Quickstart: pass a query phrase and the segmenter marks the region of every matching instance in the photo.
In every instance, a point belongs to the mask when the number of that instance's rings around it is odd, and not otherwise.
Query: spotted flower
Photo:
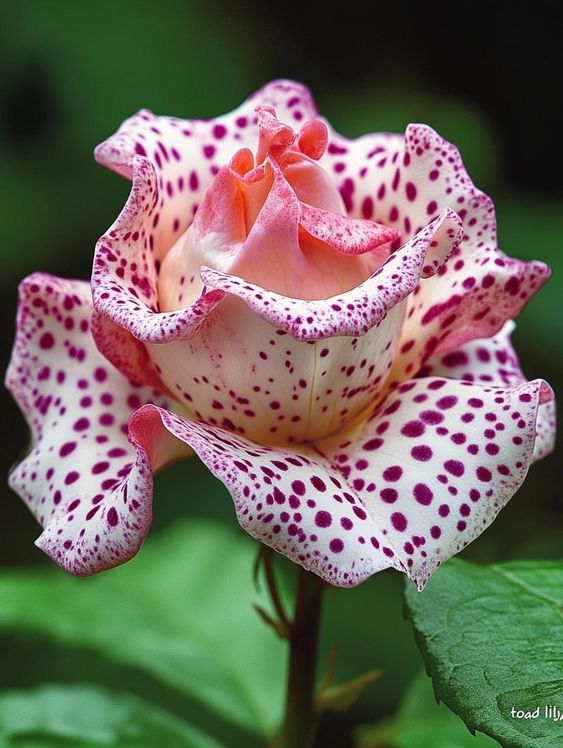
[[[425,125],[410,125],[404,135],[371,134],[352,141],[339,135],[319,116],[308,90],[294,82],[278,81],[267,85],[232,113],[214,120],[182,120],[140,111],[96,150],[96,160],[133,181],[127,206],[97,245],[91,283],[35,274],[21,284],[16,341],[6,381],[32,428],[32,451],[13,471],[9,480],[44,528],[36,544],[72,574],[91,574],[125,562],[138,552],[152,521],[152,475],[171,462],[195,453],[231,493],[239,524],[254,537],[337,586],[352,586],[388,566],[404,572],[421,587],[435,568],[480,534],[519,488],[531,463],[552,450],[554,427],[552,392],[543,380],[526,381],[510,342],[513,318],[550,275],[544,263],[512,260],[497,248],[493,202],[471,184],[457,150]],[[186,486],[186,501],[199,501]]]

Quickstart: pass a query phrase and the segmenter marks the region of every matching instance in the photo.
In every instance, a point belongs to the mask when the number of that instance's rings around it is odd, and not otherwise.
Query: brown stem
[[[275,577],[273,565],[272,550],[268,548],[264,554],[262,562],[264,567],[266,580],[272,603],[282,625],[288,630],[291,625],[286,613],[278,588]]]
[[[278,748],[311,748],[316,732],[318,717],[315,707],[315,678],[317,659],[322,600],[323,583],[319,576],[300,568],[295,614],[289,635],[290,653],[285,714]]]

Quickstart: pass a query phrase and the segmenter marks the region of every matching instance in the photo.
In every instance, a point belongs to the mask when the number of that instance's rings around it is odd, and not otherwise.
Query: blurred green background
[[[501,248],[515,257],[547,261],[555,276],[522,313],[514,339],[528,377],[543,376],[558,390],[563,374],[563,321],[561,297],[563,219],[560,151],[554,147],[561,123],[546,90],[556,87],[562,49],[555,24],[546,23],[556,3],[535,2],[533,16],[524,4],[512,4],[510,14],[487,3],[472,3],[453,29],[438,25],[451,4],[350,4],[336,16],[323,3],[293,4],[127,0],[69,1],[27,0],[2,5],[0,20],[0,164],[2,260],[2,368],[6,367],[13,337],[17,282],[35,269],[70,277],[89,278],[93,246],[127,199],[128,183],[94,163],[91,150],[140,107],[183,117],[213,117],[234,108],[251,92],[274,77],[291,77],[310,85],[321,111],[347,136],[380,130],[401,131],[411,121],[427,122],[459,147],[474,182],[496,200]],[[327,602],[324,650],[337,645],[337,677],[349,677],[378,666],[385,672],[348,716],[334,715],[325,718],[319,745],[345,746],[348,727],[359,722],[371,723],[396,709],[421,664],[409,626],[401,617],[401,579],[385,572],[353,591],[332,591]],[[19,688],[51,681],[99,683],[128,690],[185,717],[187,708],[173,684],[162,685],[158,676],[115,664],[103,651],[80,642],[63,651],[61,644],[5,623],[2,627],[0,687]],[[561,461],[554,455],[534,467],[521,490],[488,531],[466,550],[464,557],[487,562],[512,558],[547,558],[562,555]],[[153,536],[157,542],[186,518],[209,518],[234,528],[232,504],[225,490],[196,460],[175,466],[157,478]],[[0,562],[7,570],[53,566],[32,544],[39,530],[23,504],[4,484],[1,501],[3,517]],[[24,454],[28,436],[23,420],[9,395],[2,390],[2,475]],[[129,565],[127,585],[144,584],[140,569],[135,578],[137,560]],[[217,584],[215,565],[201,571],[210,590]],[[195,615],[189,599],[179,598],[179,616]],[[255,745],[244,732],[226,745]],[[290,587],[293,569],[279,561]],[[65,594],[71,596],[81,581],[72,580]],[[210,716],[211,733],[223,734]],[[149,619],[128,625],[149,626]]]

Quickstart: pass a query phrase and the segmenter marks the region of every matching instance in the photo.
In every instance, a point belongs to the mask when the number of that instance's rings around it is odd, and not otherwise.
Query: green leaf
[[[76,748],[88,748],[96,746],[107,748],[212,748],[226,748],[173,715],[128,694],[113,693],[88,685],[63,686],[59,685],[47,685],[30,691],[13,691],[0,694],[0,748],[8,748],[16,745],[20,748],[47,748],[53,746],[72,746]]]
[[[437,703],[432,689],[431,682],[424,672],[420,672],[412,682],[405,695],[402,705],[394,716],[383,721],[374,727],[362,727],[357,732],[357,748],[436,748],[493,748],[499,744],[490,738],[479,733],[473,736],[461,720],[444,706]]]
[[[544,707],[555,706],[563,712],[563,561],[537,561],[515,562],[486,567],[481,567],[454,559],[434,575],[422,594],[407,586],[406,604],[427,669],[432,677],[436,695],[461,717],[471,730],[479,730],[495,738],[506,748],[557,748],[563,741],[563,721],[556,722],[546,716]],[[510,710],[534,711],[539,706],[539,716],[531,719],[518,719]]]
[[[193,520],[178,525],[155,540],[148,541],[137,558],[125,565],[96,577],[73,578],[55,567],[46,571],[9,572],[0,575],[0,630],[49,636],[62,645],[94,649],[115,662],[138,668],[195,700],[237,725],[255,733],[270,734],[278,723],[281,711],[285,653],[284,647],[258,617],[251,604],[259,599],[252,583],[252,566],[258,547],[239,532],[208,522]]]

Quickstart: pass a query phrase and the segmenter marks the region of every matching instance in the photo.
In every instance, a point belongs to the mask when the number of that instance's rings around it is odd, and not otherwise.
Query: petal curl
[[[448,352],[430,358],[418,376],[443,376],[470,382],[476,382],[485,384],[514,387],[527,381],[521,369],[517,355],[511,342],[511,335],[515,327],[514,322],[510,321],[494,337],[474,340]],[[532,463],[543,458],[553,451],[555,445],[556,427],[556,406],[553,400],[539,403],[536,426],[536,436]]]
[[[384,400],[364,425],[347,435],[316,443],[316,447],[323,456],[339,469],[361,498],[374,523],[394,552],[393,566],[407,573],[421,590],[431,573],[447,559],[460,551],[489,525],[523,482],[533,456],[538,406],[552,399],[553,393],[545,382],[537,380],[514,387],[495,387],[435,377],[407,381]]]
[[[94,573],[123,563],[136,554],[148,530],[152,516],[152,485],[151,466],[146,455],[133,449],[127,438],[127,423],[132,411],[149,401],[171,408],[171,402],[152,389],[132,384],[112,367],[98,352],[90,335],[91,297],[89,283],[62,279],[35,273],[21,284],[16,339],[5,383],[16,399],[32,430],[31,452],[10,474],[10,485],[24,500],[44,529],[36,544],[65,569],[77,575]],[[169,459],[187,455],[187,451],[178,444]]]
[[[327,299],[315,300],[305,300],[290,298],[266,290],[235,276],[203,267],[200,273],[206,286],[237,296],[268,323],[300,340],[312,341],[337,336],[353,336],[362,335],[380,322],[391,309],[405,298],[416,288],[420,277],[427,277],[435,273],[458,244],[461,237],[460,220],[453,211],[447,210],[409,242],[394,252],[382,266],[364,282],[349,291]]]
[[[369,218],[400,229],[406,239],[447,207],[456,211],[463,220],[465,233],[462,242],[435,276],[422,280],[416,293],[411,297],[401,345],[401,353],[394,368],[393,376],[397,382],[414,375],[422,363],[435,352],[446,351],[472,339],[493,335],[501,329],[506,320],[515,318],[524,305],[549,277],[549,268],[541,262],[525,262],[509,258],[497,248],[495,212],[491,199],[475,187],[467,173],[458,150],[428,126],[416,124],[408,127],[404,136],[372,135],[349,141],[331,130],[327,152],[320,162],[334,175],[351,216]]]
[[[174,312],[158,313],[157,275],[158,267],[154,257],[155,240],[155,227],[158,223],[158,184],[154,169],[147,159],[137,156],[134,160],[133,184],[130,197],[122,212],[107,233],[97,242],[92,278],[92,293],[95,310],[131,334],[138,341],[163,341],[189,338],[197,332],[209,314],[224,297],[223,292],[202,290],[198,298],[187,308]],[[137,347],[142,348],[141,342],[136,342]],[[101,338],[100,347],[105,351]],[[93,332],[98,337],[98,329]],[[142,350],[137,356],[142,357]]]
[[[189,225],[213,178],[220,168],[229,162],[235,152],[246,145],[254,152],[258,143],[258,129],[255,108],[260,105],[274,107],[279,119],[293,125],[316,116],[316,107],[307,87],[293,81],[277,80],[264,86],[232,112],[212,120],[160,117],[145,109],[123,123],[118,132],[96,148],[95,155],[97,161],[127,178],[132,179],[135,155],[147,158],[155,171],[160,190],[158,199],[159,223],[155,245],[156,258],[160,258]]]

